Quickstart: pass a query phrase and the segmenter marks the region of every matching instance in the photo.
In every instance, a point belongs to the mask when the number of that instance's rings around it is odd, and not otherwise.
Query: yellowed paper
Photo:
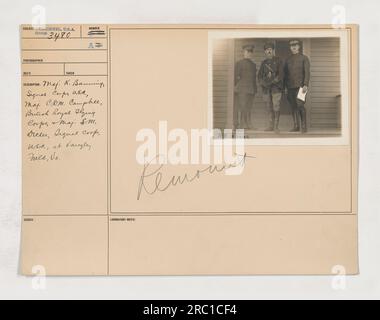
[[[47,275],[182,275],[333,274],[338,266],[348,274],[358,274],[357,223],[357,35],[357,26],[336,29],[326,26],[173,25],[169,26],[137,25],[59,25],[38,29],[28,26],[21,26],[22,61],[23,197],[22,274],[31,275],[42,268]],[[297,64],[302,64],[304,80],[309,82],[306,104],[293,106],[292,90],[298,80]],[[300,52],[292,53],[288,47],[292,39],[300,41]],[[279,64],[264,50],[272,45]]]

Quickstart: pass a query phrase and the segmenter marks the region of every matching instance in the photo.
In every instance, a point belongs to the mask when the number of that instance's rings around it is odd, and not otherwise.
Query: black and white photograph
[[[240,34],[223,37],[222,33],[210,38],[212,54],[212,86],[212,128],[221,130],[232,129],[234,135],[238,129],[244,129],[244,139],[289,139],[330,138],[341,139],[344,135],[349,109],[347,89],[348,75],[345,71],[346,56],[345,52],[347,43],[344,35],[340,36],[337,29],[337,35],[324,36],[323,32],[319,34],[314,33],[312,37],[304,35],[299,32],[290,32],[284,37],[266,37],[262,34],[256,36],[242,31]]]

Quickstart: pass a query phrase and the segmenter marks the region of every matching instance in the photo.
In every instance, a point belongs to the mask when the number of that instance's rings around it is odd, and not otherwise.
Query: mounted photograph
[[[215,139],[230,138],[225,132],[232,132],[232,137],[236,137],[236,132],[243,129],[246,142],[270,144],[287,142],[291,144],[297,142],[316,144],[344,144],[348,142],[347,135],[349,123],[350,100],[349,93],[349,35],[346,30],[330,30],[323,31],[305,30],[289,30],[214,32],[209,33],[209,60],[210,126],[222,134],[213,135]]]

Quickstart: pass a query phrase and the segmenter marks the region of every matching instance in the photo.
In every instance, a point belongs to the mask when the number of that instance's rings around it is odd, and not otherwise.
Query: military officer
[[[234,120],[234,128],[247,129],[251,128],[251,113],[253,106],[254,97],[257,92],[256,73],[257,73],[256,64],[252,60],[254,45],[245,45],[243,48],[243,52],[244,58],[236,63],[235,68],[235,97]]]
[[[294,125],[290,132],[299,132],[301,129],[303,133],[307,132],[306,115],[305,102],[299,99],[298,98],[298,94],[301,88],[303,93],[307,93],[310,79],[310,61],[308,57],[300,52],[301,48],[301,42],[296,39],[289,41],[291,56],[287,60],[285,64],[285,82],[288,92],[288,100],[292,108],[293,121]],[[301,128],[300,126],[300,119],[301,121]]]
[[[267,109],[269,117],[269,127],[264,131],[275,131],[277,134],[279,131],[280,107],[283,89],[283,81],[284,75],[283,64],[280,58],[275,56],[275,47],[274,43],[267,42],[264,46],[264,50],[266,58],[262,63],[258,75],[258,81],[262,88],[263,94],[263,99],[267,105]]]

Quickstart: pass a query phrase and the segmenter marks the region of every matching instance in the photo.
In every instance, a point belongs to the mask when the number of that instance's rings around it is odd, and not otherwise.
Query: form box
[[[22,46],[23,50],[29,51],[34,50],[32,51],[41,50],[47,50],[51,51],[58,50],[107,50],[107,39],[59,39],[56,41],[50,41],[47,39],[22,39]]]
[[[108,67],[107,63],[89,63],[85,64],[66,64],[65,67],[65,75],[97,75],[106,76],[108,71],[107,69]]]
[[[64,51],[22,51],[22,61],[24,64],[31,63],[101,63],[99,62],[107,63],[107,51],[95,51],[97,50],[89,51],[70,51],[72,50]]]
[[[60,76],[64,75],[64,64],[42,64],[44,65],[38,64],[31,64],[27,65],[24,65],[23,70],[23,76]]]

